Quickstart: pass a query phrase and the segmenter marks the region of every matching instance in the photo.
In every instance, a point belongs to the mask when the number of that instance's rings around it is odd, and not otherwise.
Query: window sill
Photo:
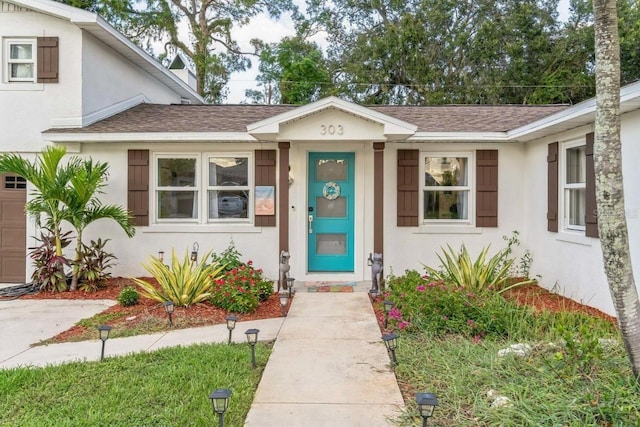
[[[585,246],[592,246],[593,238],[587,237],[581,232],[571,232],[565,231],[563,232],[559,232],[556,238],[556,241],[582,245]]]
[[[0,83],[0,91],[44,91],[44,83],[16,82],[12,82],[10,83]]]
[[[483,230],[481,228],[470,225],[444,225],[440,226],[436,225],[423,225],[413,232],[413,234],[482,234]]]
[[[153,224],[147,227],[140,228],[142,233],[258,233],[262,232],[262,228],[251,223],[238,224],[230,223],[221,223],[219,224]]]

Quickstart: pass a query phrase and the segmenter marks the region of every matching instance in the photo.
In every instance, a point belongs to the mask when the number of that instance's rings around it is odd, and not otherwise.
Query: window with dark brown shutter
[[[558,163],[558,150],[559,144],[556,142],[548,145],[547,167],[548,177],[547,181],[548,185],[547,195],[548,197],[547,220],[547,230],[553,232],[558,232]]]
[[[595,178],[594,161],[593,151],[594,145],[594,133],[590,133],[586,135],[586,145],[585,149],[586,163],[585,192],[585,236],[598,238],[597,208],[596,203]]]
[[[58,37],[37,37],[37,83],[58,83],[59,53],[59,42]]]
[[[420,224],[418,218],[419,212],[419,195],[418,191],[419,187],[419,150],[398,150],[397,173],[397,226],[402,227],[416,227]]]
[[[255,186],[276,186],[276,150],[255,150]],[[274,215],[255,215],[255,226],[267,226],[269,227],[276,226],[276,215],[274,210]]]
[[[476,227],[498,227],[498,150],[476,150]]]
[[[133,216],[133,224],[137,226],[149,226],[149,150],[128,150],[128,209]]]

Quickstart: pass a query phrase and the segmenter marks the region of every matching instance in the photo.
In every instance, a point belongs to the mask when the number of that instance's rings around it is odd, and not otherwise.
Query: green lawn
[[[0,370],[0,426],[107,426],[111,427],[122,426],[212,426],[217,425],[208,396],[215,388],[228,388],[232,390],[229,409],[225,417],[225,426],[242,426],[248,412],[263,369],[271,351],[270,346],[258,344],[256,348],[257,369],[252,369],[250,346],[236,344],[228,345],[215,344],[170,348],[153,352],[106,359],[102,362],[74,363],[43,368]]]

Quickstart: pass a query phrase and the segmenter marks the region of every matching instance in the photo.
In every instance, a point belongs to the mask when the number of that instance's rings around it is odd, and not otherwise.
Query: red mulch
[[[152,318],[156,318],[166,322],[168,316],[159,302],[140,296],[138,304],[125,308],[118,303],[102,312],[102,314],[115,314],[116,319],[104,322],[112,327],[123,326],[133,327],[138,323],[145,322]],[[176,307],[173,317],[173,322],[176,328],[203,326],[226,323],[225,317],[230,313],[222,309],[214,307],[209,303],[201,303],[186,307]],[[21,299],[62,299],[85,300],[108,299],[116,301],[121,290],[128,286],[135,286],[134,282],[128,278],[117,277],[108,279],[106,285],[94,292],[72,291],[54,293],[50,292],[42,292],[21,297]],[[245,321],[279,317],[283,314],[278,295],[274,294],[265,301],[261,302],[257,310],[253,313],[237,314],[239,321]],[[87,328],[77,325],[51,339],[57,342],[63,342],[83,333]],[[142,278],[147,281],[154,282],[153,278]]]

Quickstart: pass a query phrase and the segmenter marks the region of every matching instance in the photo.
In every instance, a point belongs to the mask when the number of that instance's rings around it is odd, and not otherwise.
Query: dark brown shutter
[[[128,209],[133,216],[133,224],[137,226],[149,226],[149,150],[128,150]]]
[[[419,225],[418,217],[419,189],[419,150],[398,150],[397,173],[397,226],[404,227],[415,227]]]
[[[586,199],[585,203],[586,223],[585,236],[598,238],[597,208],[596,203],[595,177],[593,149],[594,147],[594,133],[590,133],[586,135],[586,145],[585,149],[586,157],[586,180],[585,184],[586,188]]]
[[[255,150],[255,186],[276,186],[276,150]],[[274,215],[255,215],[255,226],[276,226],[276,216],[274,210]]]
[[[476,150],[476,227],[498,227],[498,150]]]
[[[547,167],[548,173],[548,187],[547,194],[548,198],[547,219],[547,230],[553,232],[558,232],[558,148],[559,144],[556,142],[548,145]]]
[[[58,37],[37,37],[37,83],[58,83],[59,54]]]

